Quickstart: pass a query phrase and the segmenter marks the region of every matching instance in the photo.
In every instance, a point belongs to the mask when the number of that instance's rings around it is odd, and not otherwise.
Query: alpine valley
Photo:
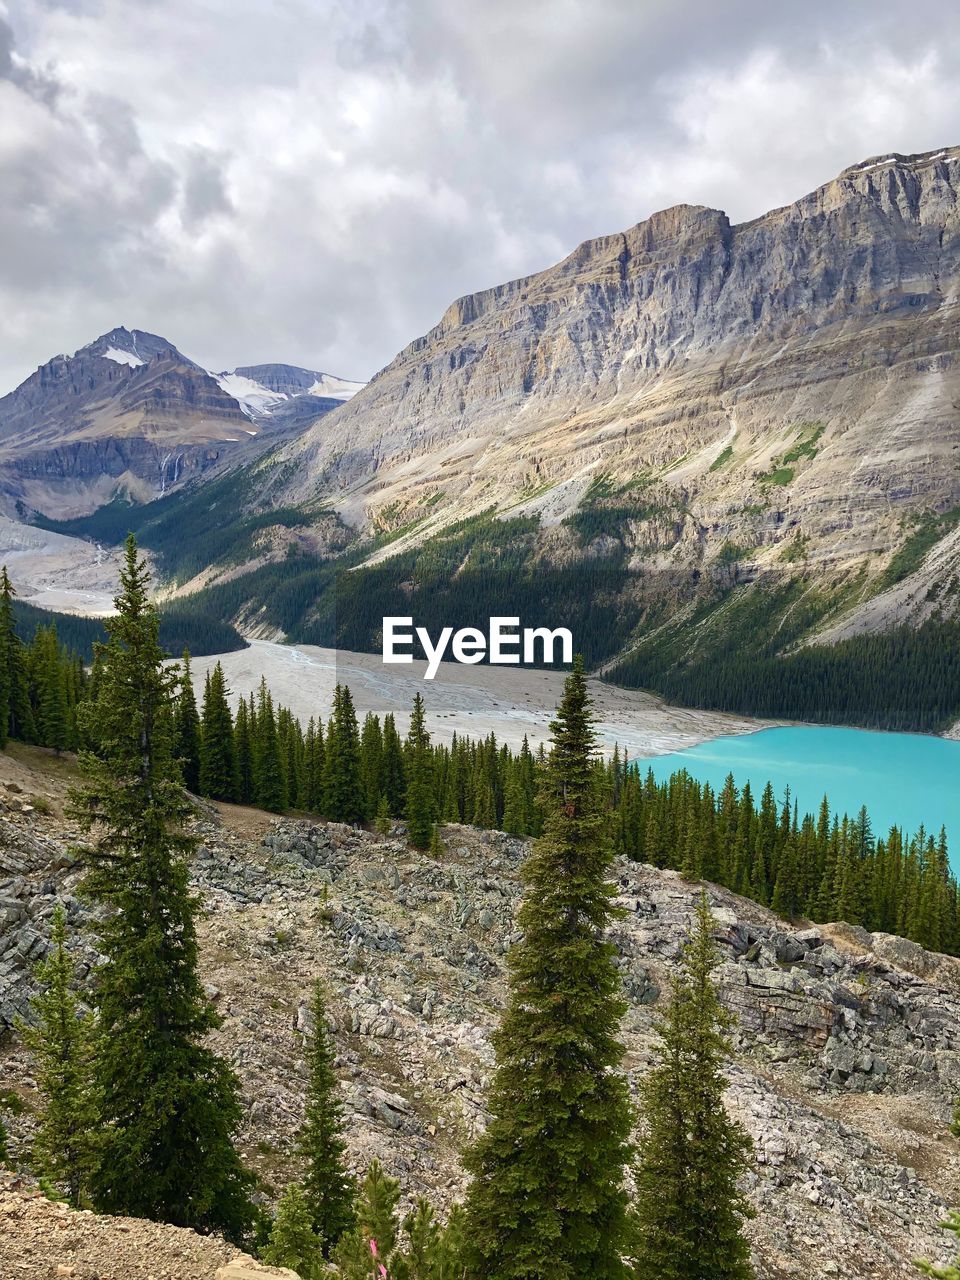
[[[684,204],[590,242],[544,272],[462,298],[366,385],[283,363],[207,371],[163,337],[120,327],[44,365],[0,401],[0,1162],[0,1275],[151,1280],[859,1280],[951,1275],[960,1227],[960,810],[943,799],[958,770],[960,709],[960,148],[866,159],[798,202],[737,226],[722,211]],[[430,636],[506,615],[538,628],[570,627],[580,653],[564,672],[449,665],[428,685],[413,664],[394,673],[377,656],[386,615],[412,616]],[[729,743],[739,742],[750,776],[733,775]],[[868,764],[873,738],[875,791],[857,790]]]
[[[813,193],[741,226],[716,209],[677,205],[621,233],[593,239],[544,272],[459,299],[364,387],[278,365],[209,375],[161,339],[117,329],[70,358],[57,357],[0,403],[4,490],[22,518],[114,545],[133,528],[175,593],[259,636],[376,651],[382,615],[414,612],[428,624],[470,622],[504,611],[570,621],[589,664],[623,683],[650,687],[682,703],[761,715],[942,732],[960,716],[960,362],[960,147],[917,155],[883,155],[853,165]]]

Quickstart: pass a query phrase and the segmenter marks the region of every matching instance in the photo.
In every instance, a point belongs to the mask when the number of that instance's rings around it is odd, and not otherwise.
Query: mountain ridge
[[[210,468],[265,429],[273,436],[288,434],[341,402],[361,386],[326,374],[283,365],[248,366],[287,386],[270,390],[243,376],[235,386],[237,371],[219,375],[206,370],[162,336],[118,326],[69,355],[56,355],[0,400],[0,492],[10,501],[59,517],[82,514],[118,497],[139,502],[161,495]]]

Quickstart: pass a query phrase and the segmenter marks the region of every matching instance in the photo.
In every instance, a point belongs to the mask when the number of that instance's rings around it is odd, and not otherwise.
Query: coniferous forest
[[[608,880],[615,854],[677,870],[686,878],[724,884],[788,917],[838,918],[904,934],[933,949],[959,951],[958,896],[943,834],[874,833],[865,809],[853,817],[832,813],[828,800],[808,815],[767,786],[758,798],[730,778],[718,794],[681,771],[663,783],[619,754],[599,756],[582,659],[577,658],[553,722],[549,747],[511,751],[493,738],[432,743],[420,694],[404,729],[371,713],[359,725],[350,690],[338,685],[329,717],[316,716],[304,728],[262,683],[256,696],[234,703],[218,663],[196,691],[188,653],[179,665],[166,661],[145,567],[129,538],[118,604],[89,670],[43,626],[26,646],[13,627],[10,582],[0,579],[0,705],[7,734],[78,749],[83,783],[72,792],[72,815],[89,834],[84,891],[98,909],[99,968],[85,987],[76,980],[63,911],[54,916],[51,952],[40,968],[29,1042],[42,1104],[32,1158],[37,1176],[71,1204],[215,1231],[310,1280],[332,1275],[431,1280],[509,1280],[557,1274],[576,1280],[700,1280],[707,1275],[747,1280],[753,1275],[744,1224],[752,1212],[740,1182],[752,1159],[750,1140],[723,1105],[731,1022],[715,986],[715,926],[704,894],[658,1030],[659,1051],[634,1107],[626,1087],[618,1028],[626,1007],[607,929],[614,916]],[[399,1221],[400,1186],[374,1160],[359,1181],[349,1171],[334,1052],[327,1028],[323,975],[317,974],[306,1044],[307,1100],[296,1147],[305,1169],[269,1212],[236,1148],[240,1111],[237,1077],[204,1041],[219,1019],[198,977],[197,901],[189,888],[191,793],[386,830],[399,819],[409,842],[442,858],[441,825],[463,822],[534,838],[525,867],[520,939],[508,954],[509,995],[497,1033],[487,1130],[463,1155],[471,1180],[465,1201],[440,1222],[425,1199]]]
[[[419,522],[380,535],[370,544],[351,548],[346,529],[338,557],[316,557],[291,548],[285,559],[230,576],[170,606],[180,628],[196,625],[200,640],[211,618],[236,618],[254,610],[297,642],[379,652],[383,616],[412,614],[433,633],[444,625],[482,625],[493,615],[564,619],[589,668],[612,662],[606,677],[627,687],[646,688],[683,705],[759,716],[917,732],[938,732],[960,717],[960,623],[935,613],[920,627],[905,625],[828,644],[808,642],[823,621],[837,617],[866,588],[861,578],[829,588],[796,565],[789,574],[766,572],[755,580],[740,580],[735,552],[715,571],[644,572],[629,566],[621,525],[644,514],[645,506],[609,507],[599,488],[567,522],[582,544],[601,537],[599,552],[568,565],[545,561],[537,545],[537,522],[527,517],[498,518],[488,511],[451,524],[417,546],[370,565],[361,561]],[[138,509],[117,503],[74,521],[37,520],[44,527],[118,543],[130,528],[139,534],[169,577],[182,581],[218,557],[233,565],[252,555],[252,538],[264,525],[294,526],[304,518],[289,509],[240,515],[255,486],[252,474],[241,469],[206,489],[188,490]],[[239,513],[210,531],[207,500]],[[224,652],[238,643],[200,649],[192,638],[174,646],[171,632],[169,651]],[[902,572],[894,567],[873,585],[880,590]]]

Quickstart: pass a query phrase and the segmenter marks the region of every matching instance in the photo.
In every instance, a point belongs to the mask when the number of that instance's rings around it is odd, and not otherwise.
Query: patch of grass
[[[590,504],[605,498],[613,496],[616,490],[610,473],[602,472],[593,476],[583,499],[583,504]]]
[[[733,446],[728,444],[714,460],[709,467],[709,471],[714,472],[719,470],[730,460],[733,455]]]
[[[808,539],[804,534],[800,533],[785,545],[780,556],[781,561],[788,563],[796,563],[806,559]]]
[[[785,486],[791,483],[795,474],[794,468],[790,467],[778,466],[774,470],[759,477],[759,481],[761,485],[777,486]]]
[[[717,557],[717,563],[724,565],[729,565],[740,562],[749,557],[750,553],[750,549],[727,540],[721,547]]]
[[[65,752],[58,756],[50,749],[10,740],[2,752],[27,768],[48,777],[59,779],[71,783],[80,776],[75,754]]]
[[[670,462],[662,469],[661,474],[665,475],[678,467],[686,461],[689,457],[689,453],[685,453]]]
[[[920,567],[927,554],[937,542],[960,523],[960,505],[940,515],[927,512],[912,516],[913,529],[878,579],[878,589],[884,590],[908,577]]]
[[[427,516],[420,516],[392,530],[379,533],[375,540],[375,547],[380,548],[391,544],[410,532],[426,521]]]
[[[818,422],[804,423],[799,440],[781,459],[782,463],[787,464],[805,459],[813,459],[818,452],[817,445],[825,430],[825,424]]]

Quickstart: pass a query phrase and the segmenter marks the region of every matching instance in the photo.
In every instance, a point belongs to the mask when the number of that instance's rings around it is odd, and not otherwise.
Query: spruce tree
[[[9,736],[11,713],[11,684],[12,672],[11,653],[15,638],[15,632],[12,608],[12,589],[5,564],[0,573],[0,749],[6,746]]]
[[[618,1069],[624,1052],[617,1033],[624,1006],[612,947],[604,935],[615,915],[608,878],[611,857],[593,760],[596,742],[582,660],[577,659],[552,726],[552,747],[543,771],[542,805],[545,827],[523,869],[525,893],[518,920],[524,938],[509,953],[509,1002],[493,1041],[498,1062],[489,1097],[490,1125],[466,1159],[473,1177],[466,1205],[469,1274],[477,1280],[525,1280],[554,1275],[575,1280],[619,1280],[627,1274],[622,1258],[626,1241],[625,1165],[628,1159],[631,1112],[625,1080]]]
[[[21,1027],[24,1040],[34,1057],[38,1093],[42,1102],[33,1150],[34,1168],[43,1178],[64,1188],[68,1202],[77,1208],[87,1203],[87,1188],[95,1162],[96,1138],[99,1121],[93,1078],[94,1026],[92,1015],[83,1012],[73,989],[75,966],[67,948],[66,914],[59,903],[54,913],[49,956],[38,966],[36,976],[40,991],[31,1001],[35,1024]]]
[[[30,701],[23,646],[15,626],[12,603],[14,592],[6,567],[0,569],[0,637],[2,644],[0,655],[4,665],[2,684],[5,688],[7,707],[6,731],[4,735],[4,743],[7,736],[21,741],[34,742],[36,737],[36,724]]]
[[[83,889],[102,911],[98,944],[105,961],[98,970],[94,996],[99,1023],[95,1078],[104,1129],[90,1183],[94,1206],[106,1212],[153,1218],[204,1231],[219,1230],[236,1242],[246,1237],[255,1214],[249,1197],[251,1182],[231,1141],[242,1119],[237,1078],[204,1043],[208,1032],[220,1024],[199,980],[196,924],[199,902],[190,891],[186,859],[197,844],[182,828],[190,812],[175,754],[173,703],[179,676],[164,665],[157,610],[148,597],[149,576],[131,535],[127,540],[115,615],[107,620],[97,700],[82,707],[83,727],[96,747],[80,757],[86,784],[73,793],[72,813],[93,837]]]
[[[261,808],[274,812],[282,812],[287,806],[286,786],[272,697],[267,688],[265,678],[262,678],[258,695],[253,754],[255,803]]]
[[[196,794],[200,784],[200,720],[197,708],[190,667],[190,652],[185,648],[183,655],[179,694],[177,698],[175,719],[176,733],[176,754],[181,762],[183,781],[186,789]]]
[[[385,837],[390,831],[391,823],[387,799],[385,795],[381,795],[377,805],[375,819],[375,828],[378,834]]]
[[[356,1184],[345,1164],[346,1145],[343,1139],[343,1120],[334,1065],[334,1053],[326,1023],[326,1004],[322,984],[318,981],[314,988],[310,1009],[313,1027],[305,1048],[309,1074],[304,1122],[299,1136],[298,1151],[307,1163],[303,1186],[312,1227],[318,1238],[325,1258],[330,1257],[330,1251],[353,1221]]]
[[[40,745],[53,749],[58,756],[67,747],[69,739],[69,728],[65,673],[61,659],[55,624],[47,628],[38,628],[35,644],[35,673],[37,697],[37,715]]]
[[[430,751],[430,741],[425,722],[425,709],[422,695],[415,694],[406,747],[406,760],[405,771],[407,780],[405,806],[408,840],[415,848],[428,849],[434,827],[435,806],[433,766]]]
[[[398,1234],[397,1208],[400,1197],[400,1186],[398,1181],[386,1175],[377,1160],[372,1160],[359,1190],[355,1226],[342,1236],[334,1252],[334,1260],[345,1280],[368,1280],[379,1273],[378,1267],[383,1266],[390,1277],[396,1259]]]
[[[297,1272],[301,1280],[320,1280],[326,1273],[320,1242],[312,1226],[310,1212],[303,1189],[292,1183],[285,1191],[278,1204],[276,1214],[272,1224],[268,1243],[262,1252],[263,1261],[271,1266],[289,1268]]]
[[[360,747],[361,775],[363,782],[365,801],[365,810],[368,815],[375,815],[382,790],[383,760],[383,737],[379,718],[372,713],[368,713],[365,717],[361,734]]]
[[[430,856],[439,860],[446,854],[446,847],[441,832],[439,824],[433,824],[429,847]]]
[[[405,1218],[403,1226],[406,1239],[402,1266],[403,1280],[437,1280],[441,1259],[443,1231],[429,1202],[423,1197],[418,1197],[411,1213]]]
[[[700,895],[694,930],[684,953],[682,969],[673,980],[670,1008],[658,1027],[662,1041],[660,1059],[643,1082],[641,1112],[646,1131],[636,1172],[637,1195],[632,1214],[636,1280],[753,1280],[749,1245],[743,1233],[743,1222],[753,1212],[737,1184],[748,1163],[751,1144],[748,1135],[728,1116],[723,1102],[725,1062],[730,1053],[728,1033],[732,1020],[721,1005],[713,973],[719,962],[712,936],[715,926],[704,894]]]
[[[237,770],[232,718],[229,705],[227,687],[221,664],[218,662],[206,679],[203,703],[199,777],[200,794],[222,801],[234,801],[237,789]]]
[[[404,813],[405,782],[404,769],[403,747],[392,712],[384,716],[383,727],[382,778],[382,791],[386,795],[390,815],[396,818],[402,817]]]
[[[359,823],[365,818],[365,796],[360,771],[359,733],[352,698],[348,686],[337,685],[334,695],[333,713],[324,748],[324,812],[329,820],[346,823]]]
[[[236,767],[236,798],[239,804],[252,804],[254,800],[254,769],[251,718],[248,704],[242,697],[238,704],[234,727],[234,743]]]

